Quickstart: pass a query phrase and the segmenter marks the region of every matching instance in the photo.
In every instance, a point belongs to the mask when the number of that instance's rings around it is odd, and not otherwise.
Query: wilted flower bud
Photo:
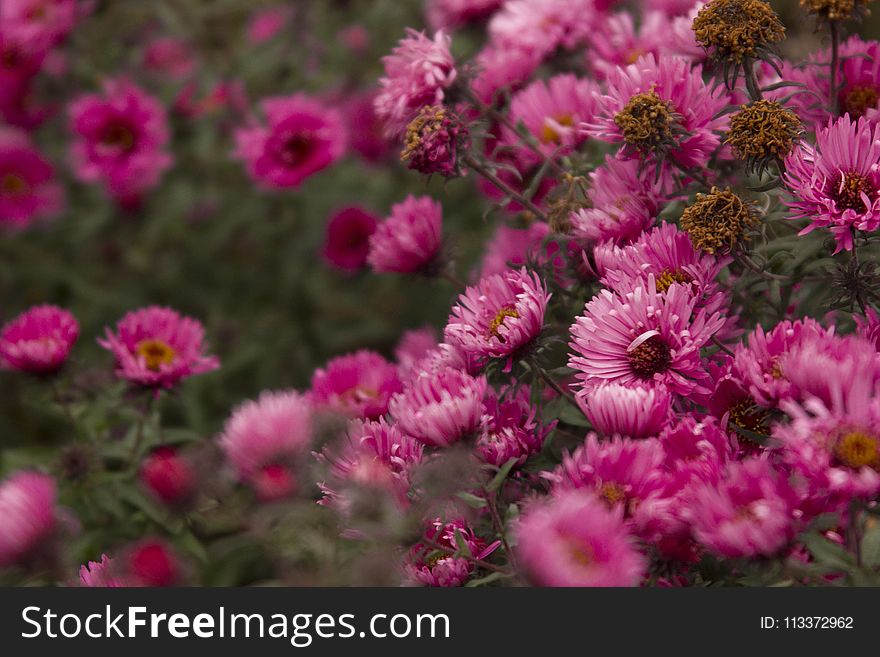
[[[769,54],[771,45],[784,39],[785,29],[776,13],[768,3],[761,0],[712,0],[701,9],[694,20],[692,26],[697,42],[712,53],[715,59],[742,63],[745,58],[761,59]]]
[[[638,152],[643,155],[651,153],[662,154],[669,150],[683,133],[682,117],[675,112],[670,102],[662,98],[653,90],[632,96],[627,104],[614,117],[614,121],[621,131],[627,148]]]
[[[758,223],[759,219],[753,203],[743,200],[728,188],[723,191],[714,186],[709,194],[697,194],[695,200],[683,213],[681,219],[681,226],[688,234],[694,246],[711,254],[724,250],[730,250],[741,240],[748,240],[745,230]]]
[[[468,146],[468,129],[457,116],[441,106],[429,106],[423,108],[416,117],[407,126],[404,149],[401,154],[401,160],[407,163],[408,167],[424,174],[438,173],[446,177],[460,176],[460,167],[458,161],[458,150]]]
[[[759,100],[743,106],[740,111],[732,115],[725,143],[731,145],[737,156],[746,162],[746,168],[762,173],[770,162],[779,162],[791,152],[792,147],[802,130],[802,124],[796,114],[776,102],[767,100]]]
[[[820,20],[837,21],[846,20],[855,16],[858,20],[870,12],[866,6],[870,0],[800,0],[800,5],[810,13],[818,16]]]

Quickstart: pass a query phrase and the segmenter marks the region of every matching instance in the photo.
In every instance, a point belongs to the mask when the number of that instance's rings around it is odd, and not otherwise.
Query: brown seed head
[[[749,240],[745,230],[759,222],[759,218],[752,202],[744,201],[728,188],[723,191],[714,186],[708,194],[697,194],[694,203],[687,207],[681,216],[681,226],[688,234],[694,247],[711,254],[724,250],[729,251],[739,240]]]
[[[758,58],[774,44],[782,40],[785,34],[785,29],[776,13],[767,2],[760,0],[712,0],[699,11],[692,24],[697,42],[705,48],[713,50],[716,58],[742,62],[745,57]]]

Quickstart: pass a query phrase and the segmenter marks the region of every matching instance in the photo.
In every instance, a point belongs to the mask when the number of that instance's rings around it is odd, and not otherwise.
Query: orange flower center
[[[171,363],[176,358],[176,351],[164,341],[157,339],[145,339],[138,343],[136,347],[136,353],[144,359],[147,368],[153,371],[158,371],[163,365]]]
[[[679,270],[673,271],[665,269],[656,280],[656,290],[661,293],[665,292],[674,283],[688,284],[692,282],[691,276],[684,272]]]
[[[566,127],[572,127],[574,124],[574,118],[569,114],[565,114],[557,117],[553,117],[552,121],[546,121],[543,126],[540,135],[541,142],[546,144],[553,143],[561,143],[562,136],[553,124]]]
[[[866,466],[876,470],[880,470],[880,439],[864,431],[854,430],[842,434],[836,441],[833,447],[833,453],[839,462],[852,469],[859,469]]]
[[[520,316],[518,312],[512,307],[506,306],[499,309],[488,327],[488,336],[490,337],[494,336],[503,343],[506,340],[499,334],[499,330],[507,318],[519,318]]]

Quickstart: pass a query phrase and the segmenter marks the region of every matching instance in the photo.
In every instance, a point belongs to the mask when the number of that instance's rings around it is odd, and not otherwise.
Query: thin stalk
[[[530,362],[532,370],[548,385],[558,394],[564,398],[574,407],[583,414],[582,410],[571,393],[563,388],[541,367],[537,363],[533,358]]]
[[[839,45],[839,26],[837,20],[830,20],[829,22],[831,41],[830,83],[830,103],[831,113],[834,118],[838,115],[838,89]]]
[[[549,223],[549,219],[542,210],[535,205],[532,201],[528,199],[501,180],[491,171],[468,154],[463,160],[467,166],[483,177],[508,196],[522,205],[546,223]]]

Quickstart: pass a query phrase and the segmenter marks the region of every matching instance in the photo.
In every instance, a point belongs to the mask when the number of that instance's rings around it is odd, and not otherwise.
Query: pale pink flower
[[[0,483],[0,520],[2,527],[0,534],[0,567],[5,567],[26,559],[35,555],[55,531],[57,523],[56,518],[56,485],[52,478],[40,473],[28,471],[18,471]]]
[[[671,421],[673,416],[672,405],[673,399],[671,394],[664,386],[624,385],[613,383],[604,383],[591,390],[582,390],[577,393],[576,400],[598,433],[605,436],[617,435],[637,439],[657,436]]]

